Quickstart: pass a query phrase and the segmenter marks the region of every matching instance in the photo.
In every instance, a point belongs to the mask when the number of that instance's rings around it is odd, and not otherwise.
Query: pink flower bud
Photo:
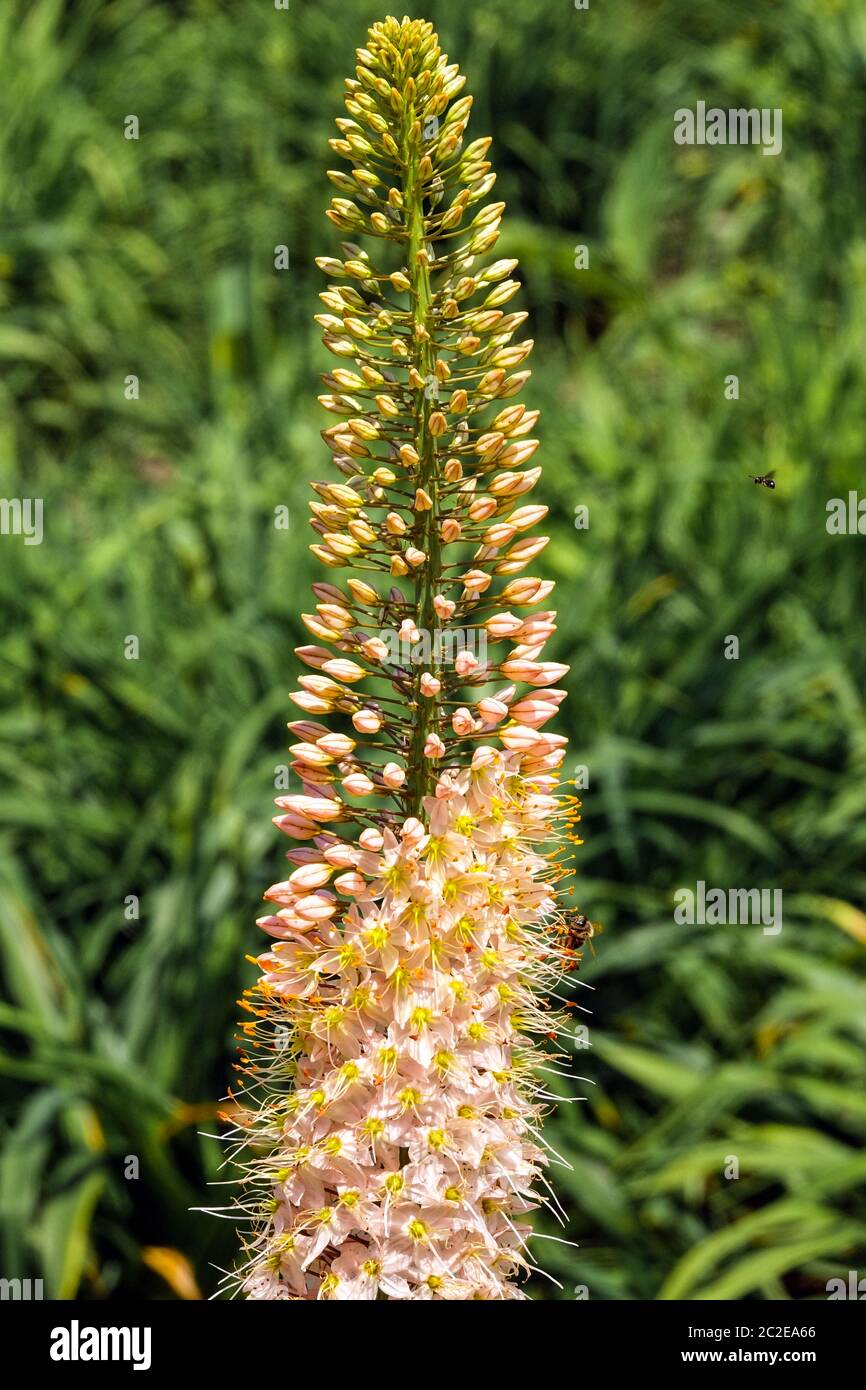
[[[487,697],[478,702],[478,710],[487,725],[496,724],[506,717],[509,711],[509,707],[504,701],[491,697]]]
[[[359,852],[349,841],[338,841],[337,843],[327,848],[323,852],[328,864],[338,868],[351,868],[355,865]]]
[[[315,797],[299,795],[294,795],[285,797],[275,798],[275,804],[290,814],[294,814],[304,817],[317,823],[334,821],[340,819],[343,807],[341,801],[324,797]]]
[[[334,882],[335,888],[344,895],[357,896],[364,894],[367,890],[367,883],[365,878],[355,870],[339,875]]]
[[[467,735],[474,732],[475,722],[469,710],[463,706],[456,710],[452,716],[452,729],[459,735]]]
[[[325,921],[334,916],[339,909],[339,904],[332,894],[318,892],[303,896],[296,902],[294,910],[297,916],[303,921],[318,922]]]
[[[374,637],[368,639],[361,644],[361,650],[368,659],[372,661],[379,662],[385,661],[389,655],[389,650],[385,643],[379,638]]]
[[[381,728],[382,720],[378,714],[368,709],[362,709],[355,712],[352,716],[352,723],[357,732],[369,734],[375,734]]]
[[[352,753],[356,746],[355,741],[346,735],[335,733],[328,733],[317,739],[317,747],[335,758],[343,758]]]
[[[456,604],[453,600],[449,600],[438,593],[433,599],[434,608],[438,616],[444,621],[448,621],[453,615],[456,608]]]
[[[358,772],[354,772],[345,777],[342,781],[342,786],[349,795],[361,797],[366,797],[375,791],[375,785],[365,774]]]
[[[499,666],[502,673],[511,679],[540,687],[550,684],[568,672],[570,666],[557,663],[541,663],[518,658],[514,661],[508,661]]]
[[[410,817],[404,823],[400,832],[401,838],[406,844],[413,847],[417,847],[426,837],[427,832],[422,822],[414,817]]]
[[[296,893],[307,892],[325,885],[329,880],[333,871],[328,865],[321,863],[311,863],[303,866],[290,875],[288,882]]]
[[[465,590],[472,595],[478,595],[486,591],[489,587],[492,581],[491,576],[480,570],[475,569],[468,571],[461,577]]]
[[[514,603],[521,607],[543,601],[553,591],[554,585],[553,581],[543,581],[537,578],[523,577],[511,581],[503,590],[500,597],[503,602]]]
[[[493,616],[484,623],[484,627],[490,636],[496,639],[502,639],[512,636],[521,631],[523,625],[521,620],[510,613],[502,613]]]

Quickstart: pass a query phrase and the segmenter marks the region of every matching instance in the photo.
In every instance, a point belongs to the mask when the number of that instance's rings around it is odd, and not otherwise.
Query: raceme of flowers
[[[240,1086],[232,1092],[230,1158],[241,1165],[241,1194],[233,1210],[242,1232],[243,1258],[225,1283],[250,1299],[522,1299],[521,1277],[531,1269],[529,1213],[543,1201],[554,1206],[540,1121],[550,1096],[542,1079],[557,1057],[550,1047],[569,1015],[550,1006],[578,958],[557,903],[580,803],[558,795],[566,740],[547,728],[563,699],[566,666],[542,658],[556,614],[539,610],[554,586],[525,572],[547,540],[531,534],[548,509],[527,499],[540,476],[532,433],[539,413],[517,402],[532,342],[514,340],[527,315],[504,310],[519,288],[513,260],[491,260],[504,204],[484,201],[494,185],[487,138],[465,141],[471,101],[428,22],[390,18],[370,29],[331,145],[347,166],[329,174],[338,191],[326,215],[347,237],[340,256],[318,261],[329,280],[318,321],[336,359],[320,402],[335,420],[323,433],[340,477],[314,485],[312,550],[336,581],[314,584],[315,610],[302,616],[314,642],[297,650],[307,670],[291,697],[303,716],[290,724],[296,790],[278,798],[276,824],[291,840],[286,878],[268,890],[259,978],[242,999]]]

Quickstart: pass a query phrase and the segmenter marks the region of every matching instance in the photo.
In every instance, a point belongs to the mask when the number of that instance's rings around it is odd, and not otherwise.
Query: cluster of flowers
[[[355,363],[328,373],[322,404],[340,420],[323,434],[345,481],[314,483],[312,550],[329,569],[350,569],[345,585],[315,584],[316,610],[303,620],[319,643],[297,651],[310,670],[292,697],[306,717],[290,724],[299,793],[278,798],[277,826],[298,843],[287,854],[293,871],[265,895],[275,910],[258,921],[273,943],[256,961],[262,973],[243,1001],[243,1096],[232,1116],[236,1156],[244,1165],[245,1259],[233,1277],[247,1298],[451,1299],[523,1297],[517,1277],[529,1268],[527,1216],[545,1185],[536,1035],[555,1038],[559,1023],[546,1004],[567,959],[557,918],[556,886],[564,872],[551,840],[575,839],[576,802],[556,796],[566,740],[545,728],[566,693],[554,687],[569,668],[541,659],[555,613],[515,614],[547,599],[553,584],[522,573],[547,540],[526,535],[548,508],[518,503],[536,483],[534,411],[509,403],[530,373],[519,368],[532,344],[511,342],[525,315],[501,310],[518,288],[511,261],[475,266],[496,241],[503,204],[488,204],[462,225],[493,185],[485,140],[462,142],[471,104],[428,23],[390,19],[370,29],[332,146],[352,162],[351,173],[330,173],[340,192],[327,214],[340,229],[378,239],[396,267],[378,266],[355,241],[319,263],[331,279],[319,320],[330,352]],[[383,628],[411,644],[452,626],[510,648],[499,660],[480,659],[467,645],[448,667],[438,659],[444,644],[428,641],[416,667],[395,666]]]

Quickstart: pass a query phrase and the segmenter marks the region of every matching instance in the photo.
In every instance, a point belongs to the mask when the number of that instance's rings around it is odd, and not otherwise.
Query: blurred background
[[[432,19],[475,98],[471,135],[493,134],[498,194],[510,204],[498,254],[520,256],[535,351],[527,402],[542,409],[542,487],[553,528],[541,571],[559,581],[556,655],[573,663],[560,727],[589,775],[575,901],[604,928],[581,976],[595,987],[588,1050],[575,1040],[576,1103],[561,1107],[548,1133],[570,1168],[555,1171],[576,1249],[543,1241],[535,1249],[559,1284],[533,1284],[536,1298],[823,1298],[827,1279],[866,1266],[866,714],[866,538],[827,535],[826,502],[864,484],[863,427],[866,380],[866,6],[862,0],[595,0],[582,12],[569,0],[434,0],[409,12]],[[46,1297],[207,1298],[236,1249],[231,1225],[189,1210],[219,1200],[215,1110],[231,1076],[236,995],[251,979],[260,892],[282,874],[284,843],[270,824],[275,768],[285,762],[300,606],[316,568],[307,550],[307,483],[329,470],[316,392],[327,359],[312,321],[324,283],[312,257],[335,252],[337,235],[325,220],[334,117],[367,25],[385,12],[367,0],[187,0],[11,0],[0,9],[0,496],[44,498],[44,543],[0,536],[0,613],[1,1275],[43,1277]],[[696,105],[783,108],[784,152],[674,145],[673,111]],[[784,890],[784,930],[675,924],[673,893],[694,884]],[[274,270],[276,246],[289,247],[290,270]],[[774,493],[748,481],[775,468]],[[274,528],[275,507],[289,508],[290,528]]]

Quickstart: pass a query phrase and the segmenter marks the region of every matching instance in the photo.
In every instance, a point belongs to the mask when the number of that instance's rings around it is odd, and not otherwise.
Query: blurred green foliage
[[[862,484],[866,330],[866,5],[835,0],[607,0],[577,12],[568,0],[436,0],[425,8],[476,97],[473,134],[493,133],[499,193],[510,202],[500,254],[520,256],[537,350],[528,401],[543,408],[543,495],[553,519],[544,571],[559,581],[558,653],[573,662],[563,726],[590,778],[574,900],[606,926],[582,978],[595,987],[588,1051],[575,1042],[575,1085],[547,1132],[569,1167],[553,1170],[575,1248],[541,1241],[535,1251],[563,1288],[536,1280],[537,1297],[635,1298],[823,1298],[826,1278],[863,1263],[866,1226],[866,915],[865,538],[827,535],[825,502]],[[315,392],[325,357],[311,323],[322,281],[311,260],[337,244],[326,222],[328,138],[364,27],[383,12],[365,0],[293,0],[287,13],[262,0],[10,0],[0,11],[0,494],[45,499],[45,543],[0,536],[0,939],[3,963],[0,1166],[1,1274],[43,1275],[50,1295],[172,1297],[189,1291],[189,1262],[205,1295],[235,1250],[231,1225],[189,1211],[219,1200],[215,1107],[230,1075],[232,1025],[259,894],[280,872],[282,849],[269,821],[275,766],[283,762],[300,601],[313,575],[305,523],[307,483],[328,468]],[[674,146],[673,111],[697,102],[784,109],[784,152]],[[676,926],[673,891],[701,880],[718,887],[782,887],[785,928]],[[745,475],[777,469],[776,492],[755,488]],[[278,244],[290,247],[290,273],[273,269]],[[274,529],[275,507],[289,506],[292,529]],[[140,401],[124,399],[127,375],[140,376]],[[723,659],[726,635],[739,636],[739,661]],[[724,399],[727,375],[739,376],[740,400]],[[128,634],[140,638],[139,660],[123,658]],[[574,269],[577,244],[589,246],[589,269]],[[128,114],[140,120],[138,141],[123,136]],[[572,525],[579,505],[589,506],[589,530]]]

